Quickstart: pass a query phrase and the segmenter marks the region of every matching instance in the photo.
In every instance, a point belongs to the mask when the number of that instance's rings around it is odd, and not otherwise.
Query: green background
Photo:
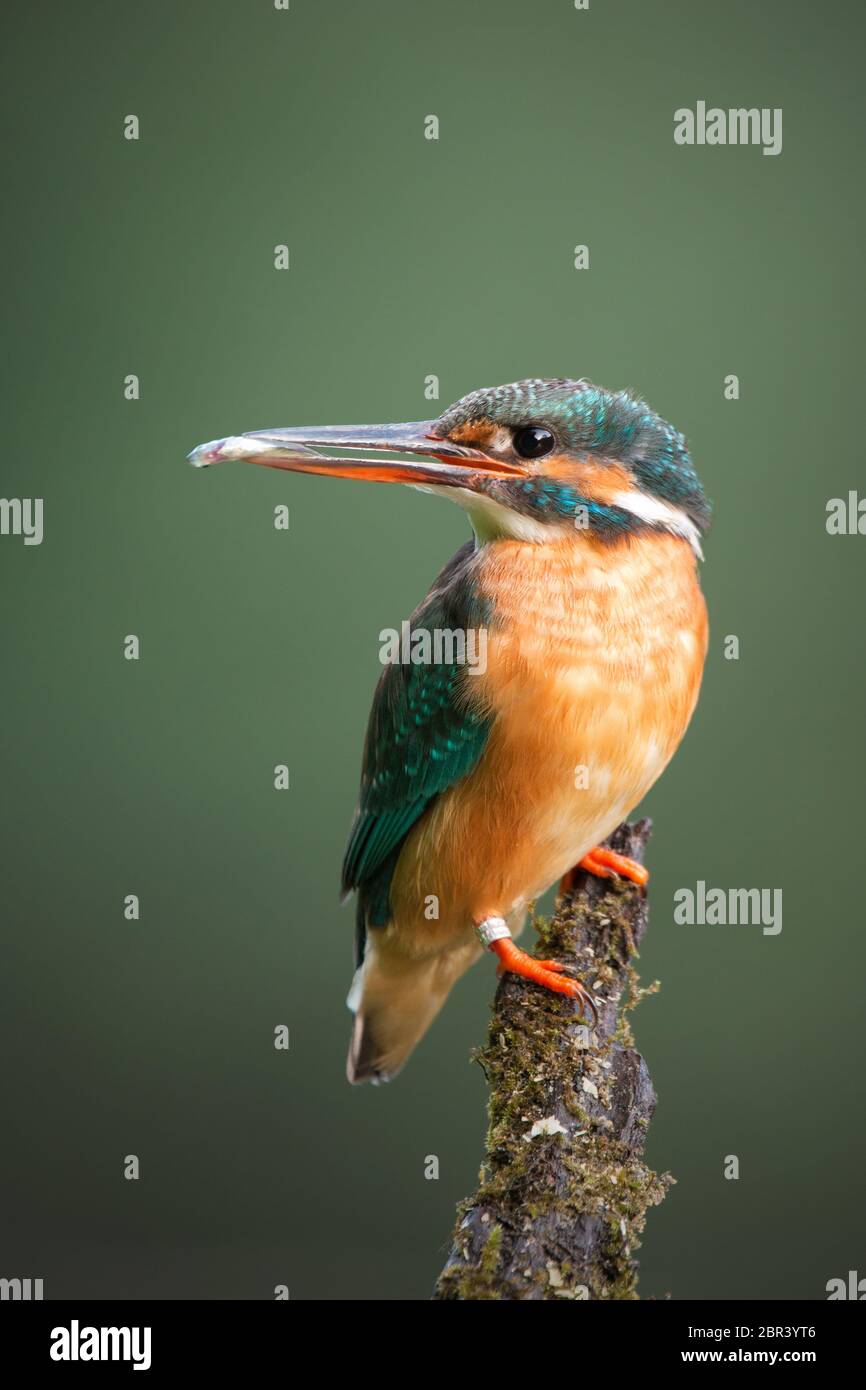
[[[495,975],[489,961],[472,970],[404,1073],[391,1087],[350,1089],[344,1079],[352,911],[336,901],[340,859],[354,800],[381,627],[399,625],[468,530],[458,509],[412,492],[228,466],[199,475],[183,459],[200,440],[266,425],[419,419],[475,388],[530,376],[578,375],[639,392],[686,433],[717,513],[702,572],[713,632],[703,696],[684,747],[643,808],[653,816],[651,922],[640,971],[664,983],[634,1025],[660,1097],[648,1157],[679,1182],[649,1221],[642,1256],[643,1296],[822,1299],[828,1278],[866,1269],[863,1072],[863,538],[826,535],[825,502],[862,484],[862,7],[856,3],[595,1],[581,14],[566,0],[325,3],[112,3],[5,5],[2,99],[6,109],[2,495],[45,498],[44,545],[2,536],[3,1006],[2,1277],[44,1277],[46,1296],[270,1298],[280,1282],[298,1299],[426,1299],[445,1254],[455,1201],[473,1188],[485,1124],[483,1078],[468,1056],[483,1039]],[[672,112],[697,102],[784,108],[784,149],[675,147]],[[672,893],[701,879],[714,886],[783,888],[785,928],[675,926]],[[290,765],[291,791],[273,790],[274,764]],[[125,894],[140,894],[141,921],[123,920]],[[590,270],[572,269],[574,244],[590,245]],[[123,660],[125,634],[140,636],[141,661]],[[126,373],[140,375],[141,400],[123,400]],[[438,407],[422,395],[428,373],[442,380]],[[273,269],[275,244],[290,245],[291,270]],[[290,532],[273,529],[276,504],[291,506]],[[741,400],[723,399],[725,374],[740,376]],[[288,1054],[272,1047],[278,1023],[292,1029]],[[142,122],[137,144],[121,135],[127,113]],[[726,1154],[740,1156],[740,1181],[723,1179]],[[127,1153],[142,1162],[137,1184],[122,1178]],[[740,661],[723,659],[725,635],[740,637]],[[442,122],[438,143],[422,138],[429,113]],[[439,1182],[423,1178],[429,1154],[440,1160]]]

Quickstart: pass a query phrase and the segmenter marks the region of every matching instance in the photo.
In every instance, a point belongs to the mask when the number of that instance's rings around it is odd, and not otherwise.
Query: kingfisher
[[[428,646],[428,660],[388,662],[377,684],[365,738],[360,795],[343,862],[343,894],[356,893],[356,971],[347,1003],[354,1015],[347,1067],[349,1081],[385,1082],[397,1073],[439,1012],[454,983],[488,949],[500,966],[570,999],[586,1019],[598,1016],[589,986],[556,960],[538,960],[516,944],[532,903],[557,881],[567,883],[575,868],[647,884],[647,869],[601,844],[651,788],[679,746],[698,698],[709,628],[696,566],[711,513],[683,436],[632,392],[606,390],[585,379],[528,379],[469,393],[432,420],[400,424],[263,429],[199,445],[188,457],[197,468],[234,459],[283,470],[406,485],[446,497],[466,511],[474,534],[446,564],[409,620],[411,632],[451,634],[452,642]],[[454,633],[485,640],[454,642]]]

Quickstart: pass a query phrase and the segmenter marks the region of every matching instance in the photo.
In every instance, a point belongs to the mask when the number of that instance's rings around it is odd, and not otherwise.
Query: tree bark
[[[575,1002],[508,973],[500,980],[486,1045],[477,1056],[489,1085],[489,1126],[478,1191],[460,1206],[451,1252],[432,1297],[437,1300],[638,1299],[636,1250],[648,1207],[661,1202],[673,1178],[652,1172],[642,1160],[646,1134],[656,1099],[645,1062],[635,1049],[627,1014],[658,985],[641,990],[633,961],[647,926],[646,893],[629,882],[577,873],[571,891],[559,899],[553,920],[535,924],[540,934],[538,954],[573,967],[597,997],[599,1024],[594,1029],[578,1016]],[[652,824],[645,820],[620,826],[606,844],[642,861]]]

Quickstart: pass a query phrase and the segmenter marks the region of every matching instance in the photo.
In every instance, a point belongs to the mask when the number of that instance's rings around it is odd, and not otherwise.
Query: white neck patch
[[[622,490],[609,497],[609,504],[621,508],[647,523],[660,526],[688,540],[697,557],[703,561],[699,530],[683,510],[641,491]]]

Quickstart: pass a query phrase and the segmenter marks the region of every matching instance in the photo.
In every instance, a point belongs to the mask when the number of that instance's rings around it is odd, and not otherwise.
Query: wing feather
[[[366,925],[382,925],[390,919],[389,887],[402,842],[434,798],[471,772],[485,748],[492,718],[479,705],[472,687],[475,679],[463,664],[450,662],[426,665],[386,665],[376,689],[366,736],[359,805],[349,837],[343,865],[343,891],[359,890],[359,927],[362,938]],[[470,541],[452,558],[410,620],[412,630],[467,630],[481,626],[487,617],[473,585],[474,544]]]

